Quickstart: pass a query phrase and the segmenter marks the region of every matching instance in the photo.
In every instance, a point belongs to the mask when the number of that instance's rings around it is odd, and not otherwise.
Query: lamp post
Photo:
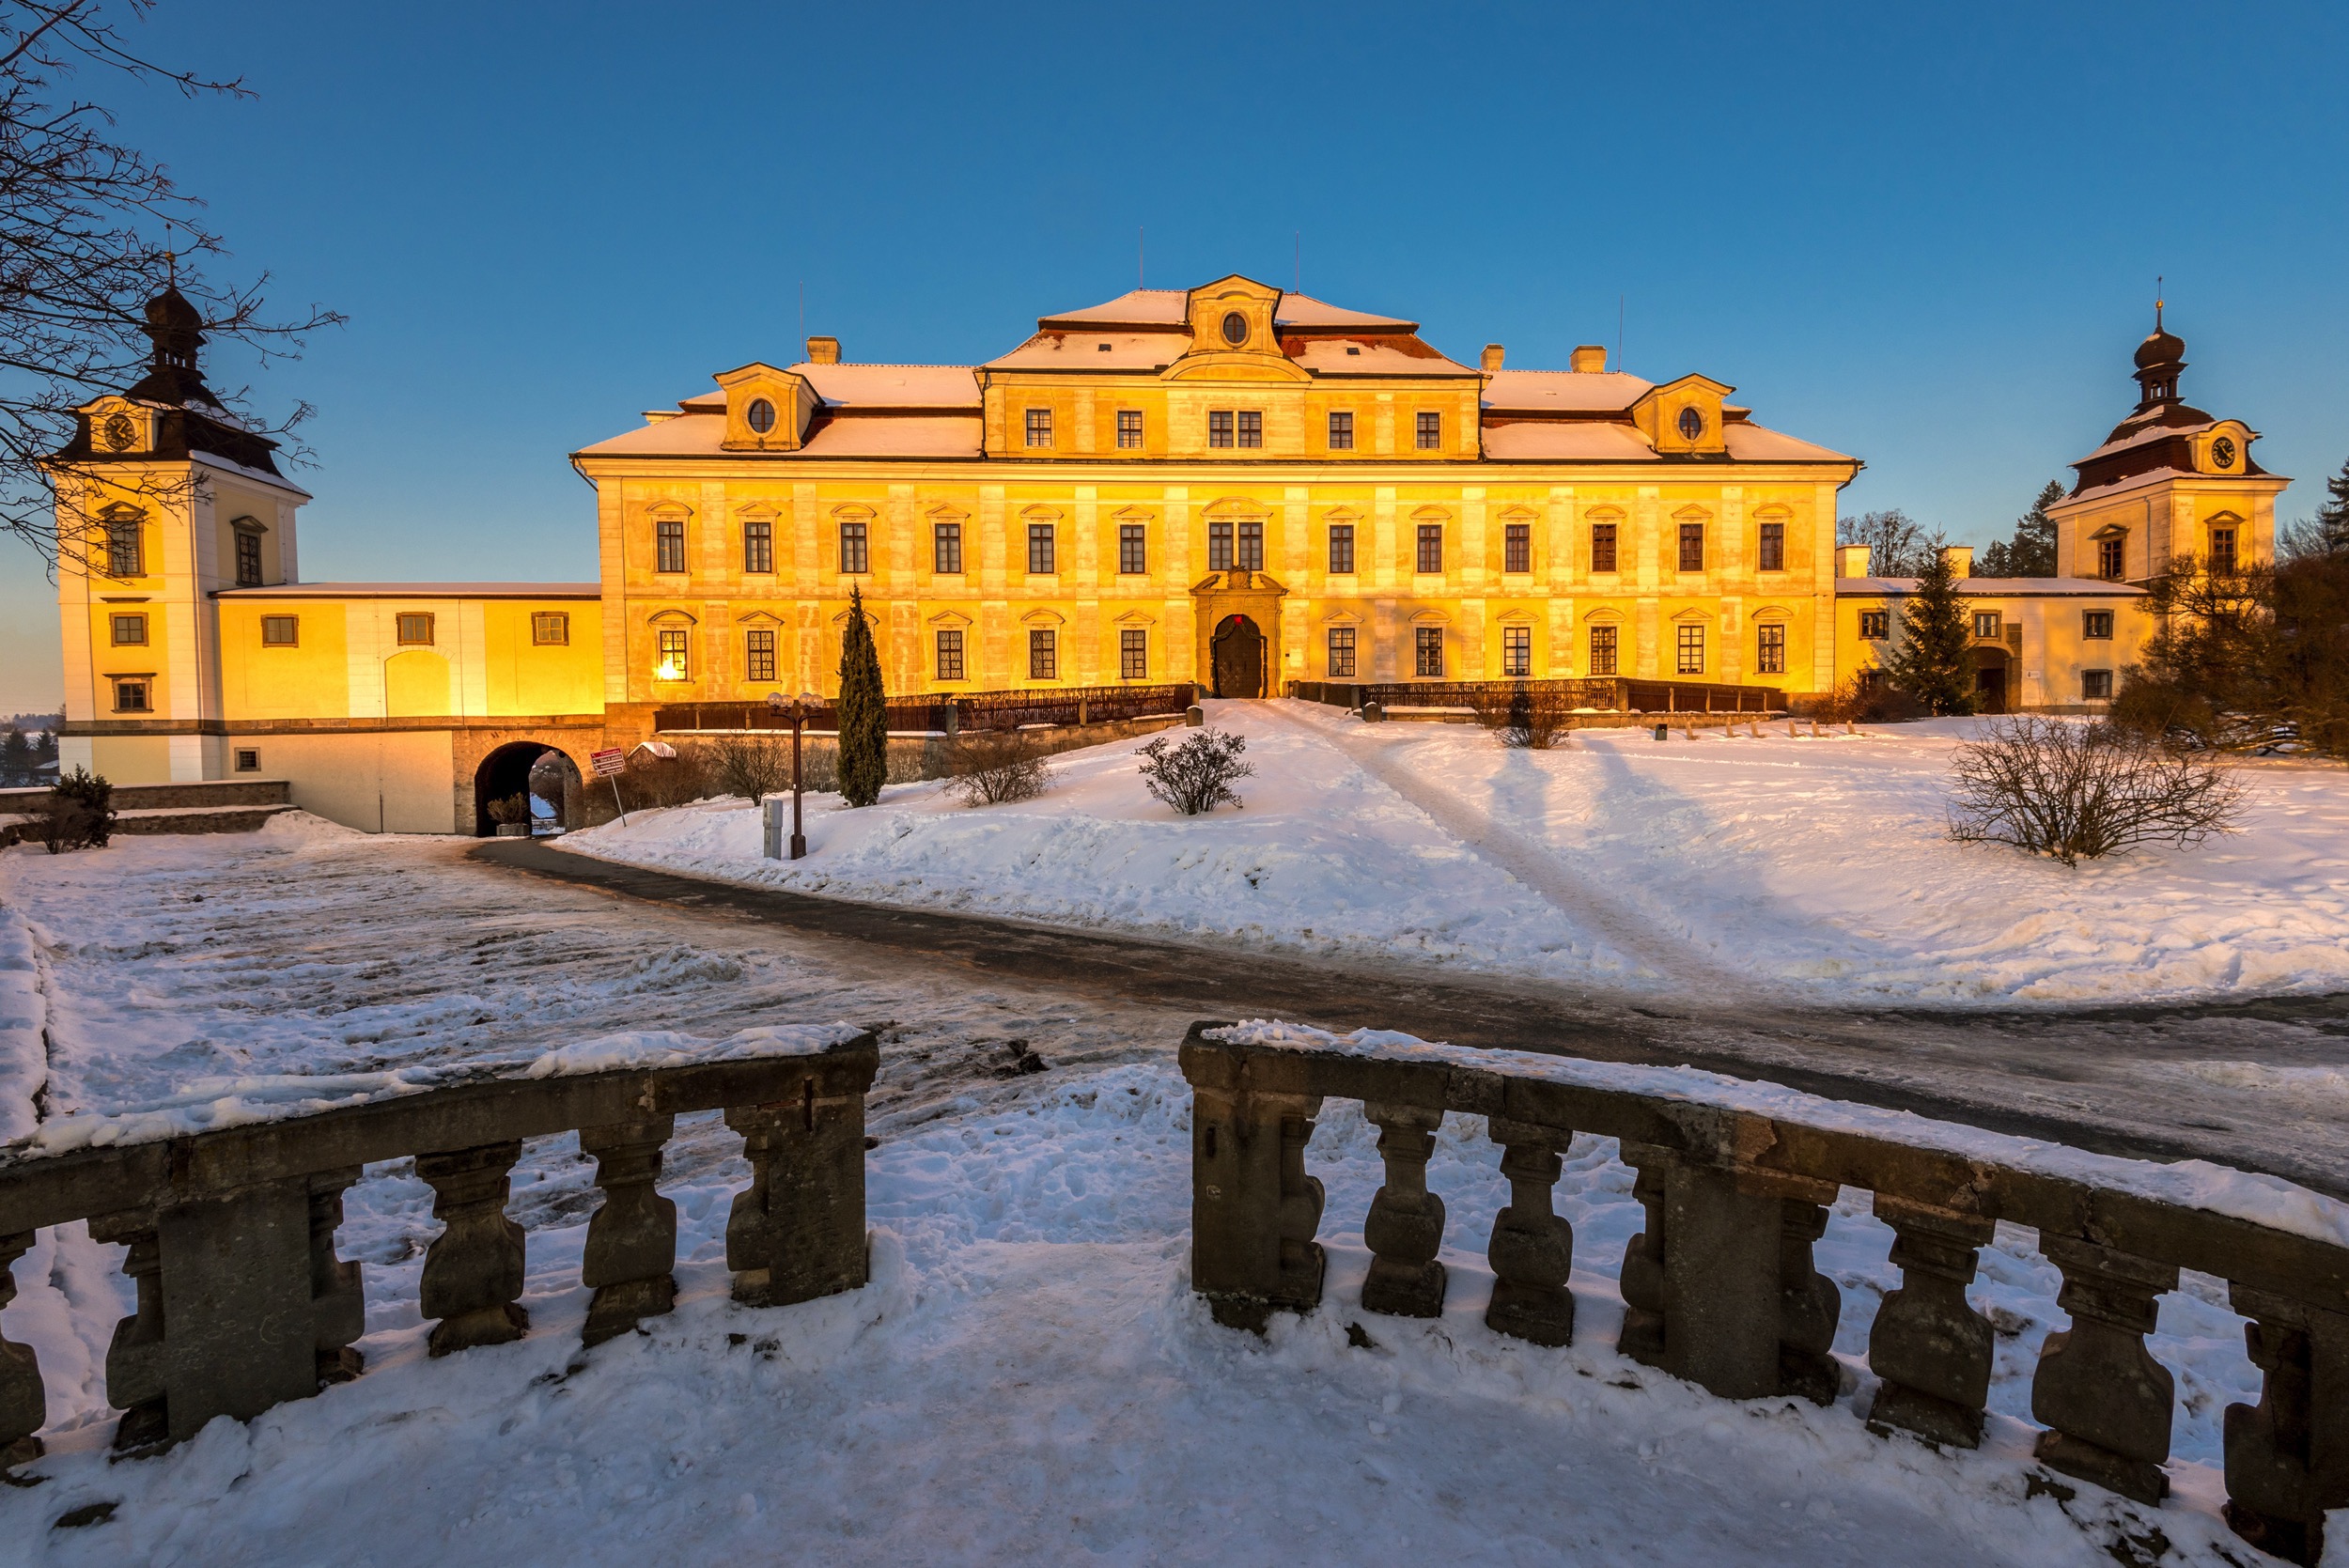
[[[793,819],[787,858],[794,861],[804,858],[806,850],[802,821],[802,734],[807,706],[821,700],[817,693],[803,692],[787,701],[780,691],[769,693],[765,701],[771,710],[780,713],[787,706],[791,713],[793,740],[792,764]]]

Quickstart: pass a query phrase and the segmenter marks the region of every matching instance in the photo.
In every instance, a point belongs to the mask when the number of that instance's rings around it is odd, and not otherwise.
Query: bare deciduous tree
[[[744,733],[721,736],[703,744],[700,750],[707,760],[713,783],[726,795],[737,796],[754,804],[768,795],[789,788],[791,777],[789,739],[768,733]]]
[[[1018,731],[968,731],[957,737],[951,752],[948,791],[972,807],[1034,799],[1049,789],[1051,776],[1041,747],[1030,736]]]
[[[1575,700],[1556,686],[1536,686],[1530,682],[1517,684],[1505,700],[1481,698],[1476,705],[1478,722],[1497,732],[1503,746],[1541,750],[1550,748],[1571,731]]]
[[[1982,740],[1960,747],[1952,768],[1955,796],[1949,810],[1949,835],[1961,842],[1995,842],[2049,855],[2070,865],[2143,843],[2170,843],[2185,848],[2236,827],[2244,796],[2236,775],[2203,754],[2169,750],[2112,726],[2024,717],[1994,722]]]
[[[71,88],[83,72],[113,72],[135,84],[166,86],[192,98],[253,96],[239,80],[215,80],[152,61],[130,45],[115,19],[143,20],[150,0],[0,0],[0,528],[28,543],[49,562],[85,563],[104,536],[100,520],[81,515],[83,460],[56,458],[75,430],[75,408],[136,381],[148,352],[147,305],[176,282],[204,335],[239,344],[264,364],[296,353],[305,334],[343,318],[319,307],[277,319],[265,303],[266,272],[242,284],[210,279],[204,263],[226,254],[223,239],[201,221],[201,202],[177,189],[163,166],[116,139],[113,116]],[[308,414],[303,406],[273,426],[243,412],[241,394],[223,397],[222,416],[253,435],[283,436]],[[155,501],[171,502],[164,490],[187,482],[157,478]]]

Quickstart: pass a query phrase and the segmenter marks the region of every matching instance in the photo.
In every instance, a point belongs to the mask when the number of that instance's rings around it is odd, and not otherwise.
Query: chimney
[[[836,364],[840,362],[840,345],[837,337],[826,336],[810,336],[805,343],[806,362],[813,364]]]
[[[1835,575],[1839,578],[1866,578],[1871,576],[1871,548],[1864,545],[1838,546],[1835,551]]]
[[[1941,555],[1948,563],[1952,576],[1961,579],[1969,578],[1972,574],[1973,547],[1959,545],[1942,546]]]
[[[1503,346],[1499,344],[1487,344],[1483,350],[1480,368],[1487,375],[1502,369],[1504,355]]]
[[[1606,351],[1603,346],[1594,345],[1583,345],[1573,349],[1570,360],[1570,368],[1573,372],[1587,373],[1603,373],[1606,369]]]

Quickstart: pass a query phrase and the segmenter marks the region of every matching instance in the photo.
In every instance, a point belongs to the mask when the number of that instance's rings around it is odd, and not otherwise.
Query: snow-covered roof
[[[1595,412],[1626,411],[1653,386],[1651,382],[1627,373],[1503,369],[1493,373],[1484,394],[1484,408],[1496,411]]]
[[[1596,421],[1556,422],[1524,421],[1487,427],[1483,433],[1486,458],[1501,460],[1657,461],[1657,454],[1632,426]]]
[[[1039,318],[1038,330],[1114,326],[1187,328],[1190,290],[1140,288],[1096,305]],[[1309,331],[1364,330],[1382,332],[1411,332],[1418,323],[1397,318],[1352,310],[1298,293],[1283,293],[1275,312],[1275,327]]]
[[[1406,319],[1351,310],[1298,293],[1284,293],[1275,309],[1275,328],[1294,328],[1308,331],[1358,329],[1384,332],[1415,332],[1419,323]]]
[[[1748,422],[1726,422],[1722,427],[1723,441],[1730,458],[1739,461],[1783,462],[1855,461],[1850,456]]]
[[[958,365],[832,363],[802,363],[786,367],[804,377],[827,405],[843,408],[979,408],[980,400],[975,374],[971,367]],[[679,401],[678,408],[690,412],[723,412],[727,399],[723,389],[711,389]]]
[[[960,458],[980,457],[984,419],[977,413],[838,413],[818,422],[804,444],[798,451],[767,453],[728,452],[723,447],[726,425],[722,413],[698,411],[631,429],[582,449],[583,457],[741,457],[788,460],[799,458]]]
[[[2142,445],[2176,437],[2186,437],[2207,431],[2221,422],[2207,417],[2181,425],[2150,424],[2124,434],[2117,430],[2113,438],[2078,461],[2083,464]]]
[[[2170,479],[2198,477],[2189,470],[2170,465],[2134,473],[2102,485],[2077,490],[2063,499],[2068,504],[2106,498]]]
[[[2128,583],[2105,580],[2061,577],[1986,578],[1971,577],[1958,580],[1961,594],[1968,598],[2099,597],[2141,598],[2145,590]],[[1902,596],[1914,592],[1920,580],[1914,577],[1851,577],[1834,579],[1836,594],[1847,597]]]
[[[1086,331],[1039,333],[1010,352],[988,363],[985,368],[1083,372],[1128,370],[1159,371],[1189,349],[1188,334],[1165,332]]]
[[[1310,338],[1303,340],[1290,359],[1318,376],[1475,376],[1478,372],[1441,354],[1417,338],[1405,336],[1352,341],[1340,338]]]
[[[602,588],[599,582],[366,582],[288,583],[217,590],[215,598],[275,600],[348,598],[456,598],[599,599]]]

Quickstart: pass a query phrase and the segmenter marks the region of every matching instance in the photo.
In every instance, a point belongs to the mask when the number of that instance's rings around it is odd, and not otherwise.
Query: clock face
[[[2213,441],[2210,450],[2213,465],[2219,469],[2231,468],[2235,458],[2235,444],[2230,437],[2221,436]]]
[[[119,411],[106,417],[101,427],[101,440],[109,450],[123,451],[132,446],[137,438],[136,427],[131,418]]]
[[[1236,347],[1244,343],[1248,335],[1248,323],[1244,315],[1237,311],[1226,313],[1221,321],[1221,332],[1228,344]]]

